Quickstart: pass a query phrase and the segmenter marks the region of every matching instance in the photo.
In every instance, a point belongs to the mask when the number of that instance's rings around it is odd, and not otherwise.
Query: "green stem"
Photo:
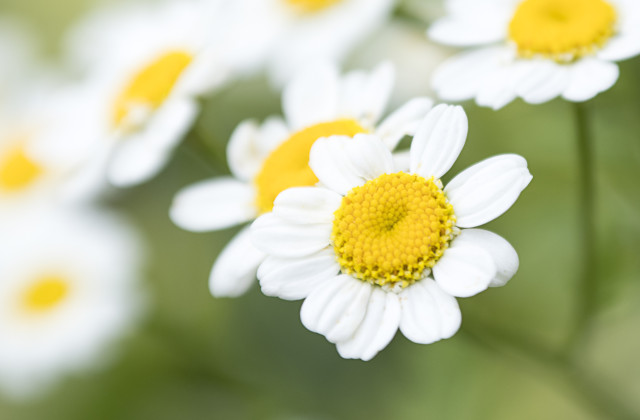
[[[579,207],[578,211],[579,229],[579,239],[581,247],[581,259],[579,294],[574,328],[569,338],[568,349],[572,351],[578,348],[590,330],[597,306],[597,260],[595,218],[595,193],[596,183],[595,179],[593,138],[589,129],[589,118],[586,104],[580,103],[573,104],[575,115],[578,159]]]

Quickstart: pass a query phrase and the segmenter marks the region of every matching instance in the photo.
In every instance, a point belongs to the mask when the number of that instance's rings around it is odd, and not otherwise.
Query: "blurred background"
[[[104,197],[102,205],[126,215],[140,230],[148,249],[144,283],[149,295],[149,309],[139,329],[122,341],[110,360],[90,372],[69,376],[42,396],[21,402],[0,396],[0,419],[195,419],[199,418],[305,420],[362,419],[604,419],[616,412],[616,400],[640,414],[640,195],[640,58],[621,63],[621,77],[615,86],[586,104],[595,140],[595,192],[597,203],[598,315],[572,363],[554,355],[572,333],[581,275],[577,161],[573,105],[559,99],[537,107],[518,100],[498,112],[465,103],[470,128],[466,147],[450,174],[455,174],[475,162],[498,153],[517,153],[527,158],[533,181],[510,211],[485,227],[509,239],[520,255],[520,270],[508,285],[460,301],[464,326],[455,337],[427,346],[412,343],[398,334],[389,346],[370,362],[343,360],[324,338],[305,329],[299,321],[300,303],[264,297],[257,286],[239,299],[215,299],[209,294],[207,280],[214,257],[239,229],[200,234],[183,231],[169,221],[168,210],[174,194],[187,184],[229,171],[220,159],[233,129],[242,119],[281,114],[280,96],[261,75],[229,85],[205,100],[197,122],[167,168],[151,182]],[[350,56],[344,68],[368,68],[390,56],[398,66],[399,80],[392,108],[406,99],[428,93],[429,70],[449,53],[430,44],[424,35],[429,19],[439,16],[439,0],[416,0],[402,3],[390,24],[373,35]],[[30,28],[45,57],[58,57],[65,29],[98,3],[90,0],[0,0],[0,15],[17,18]],[[612,394],[600,402],[592,397],[598,388]]]

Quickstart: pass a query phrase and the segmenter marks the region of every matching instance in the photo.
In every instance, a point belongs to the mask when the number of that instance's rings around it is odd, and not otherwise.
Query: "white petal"
[[[128,187],[142,183],[150,179],[158,173],[166,164],[171,156],[171,152],[164,149],[159,149],[155,147],[149,147],[142,139],[128,139],[114,150],[112,157],[107,169],[107,177],[110,183],[119,187]]]
[[[256,272],[260,264],[266,257],[264,253],[254,247],[251,242],[249,227],[245,227],[227,244],[218,257],[212,268],[209,280],[209,287],[213,296],[218,297],[236,297],[246,292],[253,282],[256,277]]]
[[[316,141],[311,150],[309,164],[322,185],[342,195],[346,195],[352,188],[362,185],[367,181],[375,178],[384,173],[392,173],[394,169],[393,156],[377,136],[359,134],[352,138],[341,136],[335,136],[328,138],[322,138]]]
[[[519,265],[519,261],[517,253],[510,243],[500,236],[492,232],[481,229],[464,229],[461,233],[454,241],[457,245],[466,244],[485,250],[490,254],[496,267],[496,275],[491,281],[489,287],[497,287],[505,285],[513,276],[517,272]]]
[[[409,172],[410,164],[410,150],[401,150],[403,151],[394,152],[393,155],[394,163],[394,167],[398,170],[407,173]]]
[[[230,169],[234,176],[242,180],[248,181],[254,178],[262,166],[268,154],[288,137],[289,131],[282,120],[276,117],[270,117],[260,126],[254,121],[250,120],[244,121],[237,126],[230,139],[227,149],[227,158]]]
[[[468,130],[468,120],[462,107],[441,104],[432,109],[419,127],[411,145],[410,160],[410,171],[426,178],[433,176],[438,179],[449,170],[459,155],[465,143]]]
[[[254,188],[250,185],[232,178],[217,178],[197,183],[183,189],[175,196],[170,211],[170,216],[173,222],[180,227],[189,231],[200,232],[221,229],[243,223],[253,219],[258,216],[258,211],[254,204],[256,195]]]
[[[462,101],[475,97],[484,84],[485,80],[496,72],[500,65],[503,57],[506,53],[505,48],[501,47],[491,47],[489,48],[475,49],[458,54],[446,60],[438,67],[434,73],[432,81],[432,85],[438,96],[444,100],[451,101]]]
[[[332,223],[334,218],[333,213],[340,207],[342,200],[342,196],[330,190],[319,187],[296,187],[285,190],[277,196],[274,202],[273,213],[283,219],[293,223]]]
[[[362,102],[363,107],[358,119],[362,121],[367,125],[373,125],[378,121],[385,110],[393,89],[395,78],[395,69],[392,63],[388,62],[383,62],[375,68],[367,79],[362,94]]]
[[[301,319],[304,326],[310,330],[325,335],[328,341],[335,343],[350,338],[361,323],[365,315],[367,306],[373,287],[369,283],[358,280],[346,275],[339,275],[315,288],[305,300],[301,309]]]
[[[389,149],[393,150],[405,135],[414,135],[418,128],[420,123],[431,109],[433,105],[433,100],[426,97],[418,97],[410,100],[383,120],[374,133],[378,135]]]
[[[488,222],[498,217],[510,208],[524,189],[528,185],[532,178],[525,159],[517,155],[507,154],[493,157],[478,163],[458,174],[445,188],[445,193],[454,210],[457,220],[456,224],[461,227],[475,227]]]
[[[335,120],[337,116],[339,95],[339,88],[338,69],[331,65],[325,64],[301,73],[289,83],[283,92],[283,110],[290,127],[295,130],[301,129],[317,123]]]
[[[361,359],[364,361],[370,360],[392,340],[398,328],[401,317],[401,308],[398,295],[394,293],[387,293],[378,287],[374,287],[367,306],[365,317],[353,336],[346,340],[337,343],[337,349],[342,358]]]
[[[402,308],[402,314],[400,324],[400,330],[410,340],[417,343],[428,344],[454,335],[460,327],[461,321],[461,315],[458,304],[455,298],[441,290],[432,278],[426,278],[405,289],[400,295],[400,301]]]
[[[616,36],[609,40],[602,50],[598,51],[597,58],[608,61],[621,61],[635,56],[640,54],[640,27],[627,33],[623,33]]]
[[[591,99],[599,93],[609,89],[617,81],[619,74],[619,69],[616,64],[592,58],[585,58],[580,60],[571,67],[571,79],[569,84],[562,96],[567,100],[575,102],[581,102]]]
[[[567,66],[558,64],[550,60],[543,59],[539,60],[530,60],[526,63],[521,61],[520,71],[521,73],[518,77],[516,88],[517,95],[521,97],[527,102],[533,104],[538,104],[546,102],[553,99],[561,94],[566,88],[570,81],[570,73]]]
[[[494,110],[499,110],[514,100],[516,97],[517,75],[518,77],[517,67],[512,64],[506,64],[498,67],[489,75],[483,80],[482,85],[479,89],[476,96],[476,103],[480,106],[490,107]]]
[[[497,268],[490,253],[472,241],[462,241],[458,242],[456,238],[438,261],[432,270],[436,282],[444,292],[457,297],[470,297],[487,289],[497,273]]]
[[[475,46],[497,42],[506,39],[506,30],[508,26],[508,18],[505,12],[501,13],[497,10],[491,10],[491,13],[483,13],[479,15],[466,14],[462,16],[452,16],[443,18],[438,20],[432,24],[427,33],[430,38],[435,41],[446,45],[457,46]]]
[[[332,227],[331,223],[305,224],[293,224],[284,220],[273,213],[269,213],[261,216],[254,222],[251,228],[253,244],[258,248],[270,255],[288,258],[300,257],[310,255],[327,247],[330,243],[330,238]]]
[[[268,256],[258,269],[258,276],[262,291],[265,295],[277,297],[288,300],[295,300],[307,297],[315,288],[337,276],[340,270],[333,249],[329,247],[311,255],[300,258],[283,258]]]

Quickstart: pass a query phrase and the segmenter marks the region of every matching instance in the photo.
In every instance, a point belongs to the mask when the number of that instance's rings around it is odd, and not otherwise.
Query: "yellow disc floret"
[[[69,290],[69,281],[63,277],[54,275],[48,275],[39,278],[31,284],[24,294],[22,303],[24,308],[29,312],[35,313],[39,313],[50,310],[57,306],[68,296]]]
[[[9,149],[2,155],[0,155],[0,191],[15,192],[27,188],[35,182],[43,174],[43,167],[29,157],[22,142],[18,142],[17,144]]]
[[[342,0],[285,0],[285,2],[294,7],[298,10],[305,13],[311,13],[320,11],[325,9],[335,4],[340,2]]]
[[[144,106],[153,109],[159,108],[171,92],[182,73],[192,60],[192,55],[183,51],[170,51],[160,56],[136,73],[118,96],[114,104],[112,118],[114,126],[119,127],[125,120],[132,108],[136,106]]]
[[[526,57],[538,55],[546,56],[560,62],[569,62],[586,55],[591,54],[599,48],[603,46],[614,33],[616,20],[616,13],[611,4],[604,0],[524,0],[518,7],[509,25],[509,38],[516,44],[520,55]]]
[[[455,215],[442,190],[440,181],[400,172],[381,176],[353,189],[343,198],[341,206],[335,213],[331,238],[337,258],[343,272],[376,285],[393,287],[397,285],[407,287],[425,276],[425,270],[431,268],[442,255],[454,235]]]
[[[317,139],[334,135],[340,135],[352,137],[357,134],[368,132],[358,122],[352,119],[342,119],[336,121],[317,124],[296,132],[271,153],[265,161],[254,181],[257,191],[256,205],[261,213],[272,211],[274,201],[278,194],[288,188],[300,186],[313,186],[319,181],[309,166],[309,156],[311,148]]]

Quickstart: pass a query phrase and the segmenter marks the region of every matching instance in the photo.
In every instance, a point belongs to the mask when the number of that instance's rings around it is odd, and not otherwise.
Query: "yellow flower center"
[[[191,62],[193,58],[191,54],[183,51],[170,51],[157,58],[139,71],[134,76],[118,96],[113,107],[112,121],[115,127],[121,126],[133,108],[142,106],[152,109],[158,108],[170,94],[174,86],[185,69]]]
[[[603,0],[524,0],[518,7],[509,25],[509,37],[517,46],[520,55],[526,57],[541,55],[549,57],[561,62],[569,62],[581,57],[592,53],[605,44],[614,32],[616,20],[616,13],[611,4]]]
[[[337,121],[316,124],[295,133],[284,142],[268,156],[254,181],[257,191],[256,205],[261,213],[272,211],[274,201],[278,194],[288,188],[299,186],[311,186],[317,183],[318,179],[309,166],[309,156],[311,148],[317,139],[334,135],[342,135],[352,137],[357,134],[368,132],[358,122],[352,119],[342,119]]]
[[[43,172],[43,168],[36,162],[31,159],[26,152],[24,142],[18,142],[16,146],[11,147],[4,155],[0,157],[0,190],[8,192],[15,192],[27,188],[39,178]]]
[[[52,309],[59,305],[69,295],[69,283],[67,279],[63,277],[54,275],[47,275],[39,278],[28,287],[23,296],[23,308],[32,313],[41,313]]]
[[[335,4],[340,2],[342,0],[286,0],[284,1],[298,10],[305,13],[311,13],[320,11],[325,9]]]
[[[423,278],[425,270],[431,268],[442,255],[454,235],[455,215],[442,190],[440,181],[400,172],[392,174],[385,174],[351,190],[343,199],[340,207],[335,213],[331,238],[342,272],[376,285],[393,287],[399,285],[404,288]]]

